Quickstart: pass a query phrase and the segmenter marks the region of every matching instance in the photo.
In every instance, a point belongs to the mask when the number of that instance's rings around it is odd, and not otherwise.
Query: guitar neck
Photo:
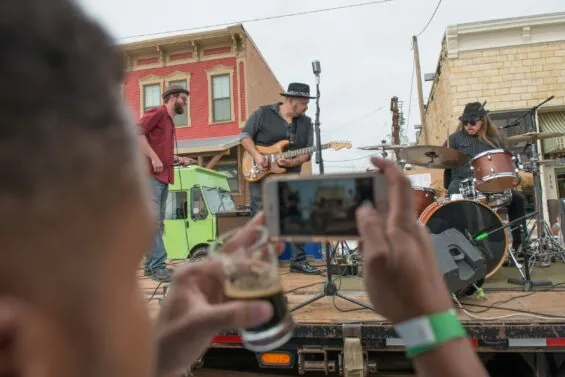
[[[317,148],[315,147],[310,147],[306,148],[303,148],[295,150],[289,151],[287,151],[282,154],[283,158],[293,158],[304,154],[311,153]],[[327,149],[331,146],[328,142],[327,144],[323,144],[321,145],[321,149]]]

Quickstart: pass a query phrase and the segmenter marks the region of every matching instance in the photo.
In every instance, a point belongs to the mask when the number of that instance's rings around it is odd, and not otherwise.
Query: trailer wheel
[[[205,246],[200,246],[193,250],[189,257],[189,261],[192,262],[197,262],[201,260],[207,256],[208,254],[208,248]]]

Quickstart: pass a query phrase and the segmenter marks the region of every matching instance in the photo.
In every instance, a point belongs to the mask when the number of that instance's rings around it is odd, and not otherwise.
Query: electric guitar
[[[311,153],[315,151],[317,147],[310,147],[284,152],[288,146],[289,140],[282,140],[268,147],[260,146],[256,147],[257,151],[264,155],[267,161],[267,165],[263,167],[256,164],[252,155],[247,151],[244,152],[242,160],[242,171],[245,180],[249,182],[256,182],[260,181],[270,174],[283,174],[288,170],[282,167],[277,164],[277,160],[293,158],[303,154]],[[352,143],[343,141],[334,141],[321,145],[321,150],[330,149],[338,150],[344,148],[351,149]]]

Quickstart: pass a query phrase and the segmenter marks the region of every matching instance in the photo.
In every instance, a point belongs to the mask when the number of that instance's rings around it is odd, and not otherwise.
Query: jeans
[[[152,200],[156,211],[158,215],[158,221],[157,221],[153,244],[145,259],[145,268],[151,271],[155,271],[166,268],[167,252],[163,241],[164,223],[163,224],[168,193],[168,184],[165,184],[151,177],[151,186]]]
[[[251,217],[254,217],[262,208],[262,200],[261,183],[249,183],[250,195],[250,203]],[[291,262],[301,262],[306,260],[306,256],[304,248],[304,244],[293,243],[291,246]]]

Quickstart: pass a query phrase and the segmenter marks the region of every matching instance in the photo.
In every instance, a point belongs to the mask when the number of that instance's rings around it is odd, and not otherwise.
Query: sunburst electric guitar
[[[256,164],[254,158],[249,152],[245,151],[242,160],[242,169],[245,180],[249,182],[257,182],[263,180],[267,175],[276,174],[283,174],[288,170],[282,167],[277,164],[277,160],[282,158],[287,159],[296,157],[303,154],[315,152],[316,147],[310,147],[289,151],[285,151],[289,144],[289,140],[283,140],[268,147],[260,146],[256,147],[257,151],[264,155],[267,161],[267,166],[263,167]],[[352,146],[350,142],[340,141],[333,141],[322,145],[320,149],[331,149],[338,150],[344,148],[348,149]]]

